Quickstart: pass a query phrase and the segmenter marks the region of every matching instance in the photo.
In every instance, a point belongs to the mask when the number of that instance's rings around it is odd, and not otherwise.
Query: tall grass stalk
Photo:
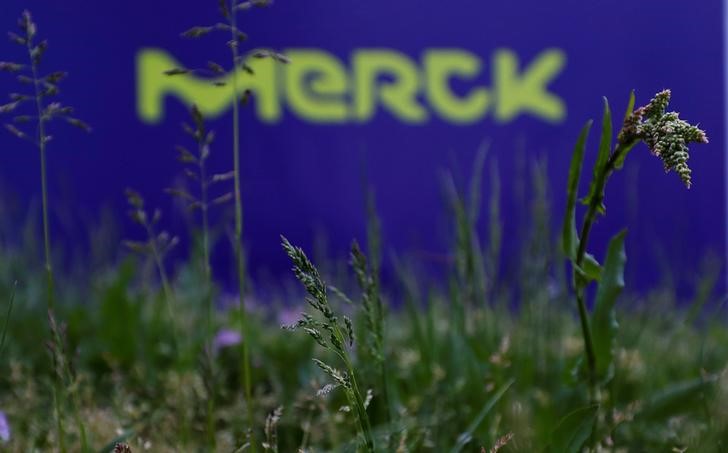
[[[235,260],[237,268],[239,317],[239,327],[242,339],[241,345],[242,359],[242,375],[246,402],[248,423],[251,436],[251,446],[254,453],[257,449],[255,437],[255,423],[254,418],[255,410],[253,402],[250,350],[251,337],[247,323],[247,315],[244,301],[246,286],[245,276],[246,272],[242,233],[243,229],[243,212],[241,192],[240,161],[240,134],[238,92],[238,67],[240,63],[238,44],[235,6],[237,0],[230,0],[231,10],[227,15],[230,22],[231,43],[230,47],[233,66],[232,77],[232,90],[234,94],[232,128],[233,126],[233,162],[235,217],[234,246]]]
[[[350,258],[351,264],[356,276],[358,284],[362,292],[362,302],[368,336],[366,343],[367,350],[377,367],[378,379],[380,383],[382,400],[385,408],[386,420],[390,424],[395,418],[395,410],[391,396],[391,385],[387,368],[387,353],[385,349],[385,309],[382,298],[381,289],[381,223],[377,214],[375,197],[373,190],[367,190],[367,247],[369,260],[364,254],[355,240],[352,244]]]
[[[210,238],[209,211],[211,206],[222,204],[230,200],[232,193],[226,193],[210,200],[209,192],[212,185],[229,179],[233,176],[232,172],[208,176],[207,161],[210,155],[210,148],[215,137],[214,131],[206,129],[204,118],[197,106],[193,105],[190,110],[190,114],[193,124],[182,123],[184,129],[195,141],[197,152],[193,153],[183,146],[176,146],[180,163],[194,165],[195,171],[185,167],[185,175],[199,186],[199,193],[195,196],[183,188],[175,189],[167,189],[168,193],[179,198],[186,204],[188,210],[200,210],[200,229],[202,233],[201,243],[202,255],[202,271],[204,283],[204,305],[206,330],[205,353],[206,368],[204,373],[206,386],[209,393],[207,400],[207,421],[208,443],[210,447],[214,449],[216,443],[214,422],[215,400],[217,393],[217,385],[215,373],[215,364],[213,356],[214,326],[214,318],[215,310],[213,298],[213,292],[212,269],[210,257]]]
[[[334,353],[339,359],[344,368],[343,372],[332,366],[318,359],[313,359],[317,366],[323,370],[334,382],[336,386],[344,389],[349,405],[354,412],[358,430],[365,450],[371,453],[375,451],[374,435],[367,412],[367,406],[358,382],[356,373],[351,356],[347,348],[352,346],[354,341],[353,321],[344,315],[342,320],[333,311],[329,302],[327,291],[327,287],[316,268],[311,262],[301,248],[293,246],[285,237],[281,237],[283,247],[293,264],[293,270],[297,278],[303,285],[310,297],[305,298],[309,305],[321,316],[320,320],[307,313],[303,313],[303,318],[294,325],[287,328],[303,330],[322,347]]]
[[[72,116],[73,108],[57,102],[45,102],[59,93],[58,83],[66,77],[66,73],[58,71],[45,75],[41,75],[39,65],[48,46],[47,40],[36,41],[37,25],[33,21],[30,12],[25,10],[17,23],[22,34],[8,33],[11,41],[25,48],[29,62],[28,66],[10,62],[0,62],[0,71],[18,73],[17,80],[24,85],[32,85],[32,94],[10,93],[11,103],[0,106],[0,113],[9,113],[17,111],[24,102],[33,102],[35,115],[16,115],[13,119],[13,123],[18,124],[35,123],[36,129],[34,134],[29,135],[13,124],[5,124],[5,128],[14,135],[33,144],[39,150],[44,251],[44,265],[46,277],[46,297],[51,337],[51,345],[54,351],[53,359],[62,369],[57,375],[53,394],[60,395],[65,381],[71,396],[73,410],[81,439],[81,448],[84,452],[88,450],[85,428],[80,418],[78,402],[75,387],[62,340],[58,331],[54,326],[55,297],[52,252],[49,218],[49,206],[46,153],[48,141],[52,140],[45,127],[52,121],[59,119],[88,132],[90,128],[86,123]],[[58,434],[62,452],[65,447],[62,440],[65,433],[62,420],[58,421]],[[54,404],[60,404],[60,398],[54,398]],[[61,413],[61,408],[56,406],[56,413]]]
[[[158,233],[155,229],[162,216],[160,209],[155,209],[150,217],[145,207],[145,201],[139,193],[132,189],[126,188],[126,194],[127,200],[131,208],[129,214],[132,220],[142,227],[147,237],[146,241],[124,241],[124,245],[133,251],[152,259],[157,270],[162,287],[164,302],[171,325],[174,349],[177,353],[180,346],[175,313],[175,309],[177,305],[176,296],[169,279],[164,263],[165,256],[178,244],[179,240],[176,236],[171,236],[165,231]]]
[[[218,0],[219,10],[226,22],[208,26],[196,26],[189,29],[181,35],[186,38],[199,38],[213,31],[220,31],[229,33],[230,38],[227,42],[230,51],[231,65],[231,85],[221,81],[213,81],[215,85],[229,89],[233,97],[232,108],[233,170],[232,175],[234,183],[235,222],[233,236],[233,244],[238,282],[239,328],[242,339],[241,344],[241,372],[247,405],[247,417],[251,435],[250,446],[253,451],[257,451],[257,444],[255,440],[254,420],[255,412],[253,395],[250,350],[252,338],[248,324],[248,316],[244,303],[246,289],[246,270],[243,239],[243,210],[241,192],[240,159],[240,104],[248,101],[250,95],[249,90],[240,95],[239,71],[243,70],[250,75],[254,74],[253,69],[245,63],[247,56],[241,53],[240,46],[247,39],[247,35],[238,28],[237,21],[237,13],[259,7],[264,7],[270,4],[271,0]],[[258,58],[270,57],[279,62],[287,62],[286,58],[275,52],[260,50],[253,55]],[[218,76],[224,74],[223,66],[214,62],[209,62],[206,70],[196,70]],[[194,72],[190,69],[178,68],[165,72],[172,76]]]

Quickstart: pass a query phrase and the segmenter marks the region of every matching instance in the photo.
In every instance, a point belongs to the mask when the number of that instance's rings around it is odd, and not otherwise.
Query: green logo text
[[[385,112],[403,123],[423,124],[434,118],[457,124],[472,124],[488,116],[498,123],[505,123],[525,114],[553,123],[562,121],[566,115],[566,108],[561,98],[549,91],[548,86],[565,67],[566,56],[560,49],[546,49],[524,64],[512,50],[498,49],[493,54],[487,67],[476,53],[453,48],[434,48],[425,50],[417,61],[398,51],[383,48],[359,49],[352,52],[348,64],[329,52],[318,49],[296,48],[283,51],[292,63],[283,66],[270,59],[250,58],[247,63],[255,72],[253,76],[240,69],[237,74],[229,73],[217,79],[204,78],[189,74],[166,76],[163,72],[181,65],[165,50],[147,48],[137,54],[137,107],[140,118],[147,123],[158,123],[164,118],[164,97],[173,96],[188,104],[195,103],[205,116],[214,117],[223,114],[235,99],[231,83],[219,84],[237,77],[238,96],[246,90],[252,91],[257,117],[264,123],[277,123],[285,110],[307,122],[324,124],[367,123],[379,112]]]

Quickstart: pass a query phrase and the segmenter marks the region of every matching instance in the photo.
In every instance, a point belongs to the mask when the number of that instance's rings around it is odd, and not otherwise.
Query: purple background
[[[381,109],[368,124],[312,125],[286,112],[279,124],[259,124],[250,108],[241,114],[245,235],[253,274],[287,272],[289,266],[279,246],[278,234],[283,233],[295,242],[311,248],[318,230],[326,234],[332,256],[343,257],[353,236],[363,239],[365,221],[362,173],[376,191],[387,247],[425,257],[447,255],[452,220],[444,205],[439,174],[449,168],[464,182],[479,145],[486,138],[492,143],[489,159],[497,158],[501,174],[506,263],[512,262],[523,240],[524,205],[518,202],[516,168],[520,149],[528,162],[538,156],[547,158],[556,233],[562,212],[567,169],[573,144],[584,121],[601,116],[601,96],[609,97],[616,118],[621,118],[630,89],[636,89],[638,105],[647,102],[655,92],[668,87],[674,91],[672,106],[691,122],[699,122],[709,135],[711,144],[694,148],[690,159],[695,185],[687,192],[675,174],[665,177],[661,165],[642,145],[631,154],[626,170],[615,175],[606,196],[608,217],[596,224],[594,253],[602,257],[607,237],[628,225],[629,283],[643,288],[656,283],[666,268],[682,283],[692,283],[705,252],[712,251],[723,260],[725,247],[723,10],[720,0],[693,3],[677,1],[519,1],[494,3],[470,0],[447,2],[405,0],[399,1],[278,1],[270,8],[241,15],[241,27],[249,33],[253,45],[279,49],[312,47],[334,53],[347,65],[352,49],[379,47],[397,49],[418,61],[422,50],[435,47],[460,47],[481,56],[485,67],[476,84],[490,86],[490,57],[497,48],[513,49],[525,64],[546,48],[557,47],[567,53],[566,67],[549,87],[567,103],[567,119],[556,126],[525,114],[506,124],[497,124],[490,115],[473,125],[455,126],[434,117],[423,125],[405,125]],[[95,2],[72,0],[62,2],[5,0],[0,5],[0,29],[13,30],[23,8],[32,10],[41,36],[51,43],[42,67],[69,71],[59,99],[72,105],[95,128],[90,137],[70,128],[55,128],[49,151],[54,229],[77,239],[101,206],[111,206],[120,220],[126,215],[125,187],[133,187],[166,212],[165,228],[183,234],[186,225],[164,190],[181,174],[172,146],[190,143],[178,125],[188,116],[180,101],[168,99],[166,119],[159,125],[146,125],[137,118],[135,100],[135,54],[142,46],[163,48],[187,65],[203,65],[208,59],[224,61],[228,55],[223,38],[212,35],[197,41],[181,40],[178,33],[192,26],[218,22],[216,0]],[[39,200],[37,152],[3,131],[0,135],[0,188],[19,200],[20,212]],[[229,169],[230,112],[210,125],[219,133],[210,167],[220,172]],[[25,56],[15,44],[0,40],[0,60],[22,60]],[[0,93],[19,89],[11,76],[0,73]],[[585,166],[593,162],[599,128],[594,128]],[[138,237],[139,232],[124,222],[124,237]],[[485,178],[483,200],[487,203],[489,183]]]

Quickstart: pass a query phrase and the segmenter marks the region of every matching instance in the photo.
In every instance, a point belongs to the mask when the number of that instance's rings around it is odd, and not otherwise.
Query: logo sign
[[[443,197],[443,174],[449,171],[464,194],[481,143],[489,143],[481,193],[483,218],[492,199],[499,201],[503,227],[502,278],[517,276],[517,262],[533,229],[532,202],[539,186],[547,192],[550,232],[555,238],[564,204],[567,169],[576,137],[586,119],[599,119],[604,95],[616,113],[622,111],[633,88],[640,106],[665,87],[673,90],[673,107],[708,132],[711,143],[692,152],[693,186],[688,192],[677,177],[665,177],[660,163],[642,146],[633,151],[624,170],[615,174],[606,194],[607,215],[594,228],[594,254],[602,256],[608,236],[627,225],[628,284],[645,289],[666,280],[686,289],[700,277],[706,255],[724,258],[726,245],[725,93],[723,4],[718,0],[692,4],[651,0],[602,4],[528,1],[493,4],[469,0],[448,4],[410,0],[386,2],[277,1],[272,7],[241,13],[240,25],[249,36],[250,49],[271,48],[291,61],[284,65],[270,59],[248,58],[247,63],[254,75],[240,68],[234,93],[227,36],[213,33],[196,40],[182,39],[179,33],[194,26],[214,25],[221,20],[214,1],[90,2],[72,0],[35,5],[40,36],[50,41],[42,71],[69,71],[58,100],[75,106],[75,113],[95,128],[89,137],[51,124],[49,154],[53,230],[81,240],[89,222],[104,206],[112,211],[127,238],[140,234],[126,219],[125,187],[133,187],[164,213],[162,226],[173,233],[188,237],[190,219],[163,190],[179,184],[183,170],[175,160],[174,145],[190,145],[180,126],[194,102],[218,136],[211,148],[210,171],[227,172],[232,168],[232,103],[246,91],[252,95],[239,120],[246,247],[253,276],[287,274],[289,266],[279,246],[279,233],[310,249],[325,242],[327,257],[345,257],[351,238],[365,239],[366,187],[374,189],[386,247],[399,255],[410,254],[425,266],[443,270],[449,265],[454,220]],[[32,212],[39,198],[38,157],[33,148],[7,134],[0,136],[0,188]],[[221,278],[234,273],[226,256],[229,213],[224,206],[212,216],[220,245],[216,251]],[[0,27],[11,30],[26,3],[19,0],[5,0],[0,6]],[[205,67],[212,60],[228,69],[211,75],[199,70],[169,77],[163,73],[173,68]],[[1,43],[0,60],[23,60],[24,54],[13,43]],[[0,85],[7,94],[23,89],[10,77],[3,77]],[[586,165],[593,163],[597,138],[591,137]],[[477,226],[484,242],[488,235],[488,219],[481,219]]]

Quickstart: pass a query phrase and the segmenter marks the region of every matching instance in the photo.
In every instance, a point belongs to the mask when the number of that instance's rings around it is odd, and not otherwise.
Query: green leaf
[[[575,208],[579,182],[585,149],[586,142],[592,123],[591,119],[583,127],[573,151],[569,172],[567,191],[567,204],[563,226],[562,241],[565,255],[574,261],[576,256],[578,239],[578,234],[576,230],[575,215]]]
[[[618,327],[615,312],[615,305],[617,298],[624,288],[624,272],[626,257],[624,243],[626,230],[622,230],[612,238],[609,244],[602,277],[596,295],[594,312],[592,322],[592,332],[598,376],[607,378],[613,369],[614,344]]]
[[[615,162],[615,169],[620,169],[622,168],[627,155],[631,150],[639,141],[634,141],[634,142],[621,146],[623,150],[618,157]],[[635,93],[633,89],[630,93],[628,104],[625,114],[624,120],[626,121],[629,116],[633,113],[635,102]]]
[[[618,170],[622,168],[625,160],[630,151],[639,143],[639,139],[632,142],[624,145],[623,145],[620,152],[619,157],[615,160],[614,164],[614,168]]]
[[[457,442],[450,451],[450,453],[459,453],[472,439],[473,434],[483,421],[486,416],[493,408],[515,381],[511,379],[499,388],[496,392],[485,404],[465,431],[458,436]]]
[[[476,222],[479,216],[481,200],[481,185],[484,165],[490,146],[490,142],[484,140],[478,148],[473,167],[470,186],[470,196],[468,214],[471,222]]]
[[[14,281],[13,288],[10,297],[7,311],[3,326],[2,332],[0,336],[0,357],[2,357],[2,353],[4,349],[5,341],[9,323],[13,308],[17,287],[17,281]]]
[[[585,252],[581,267],[574,263],[575,277],[582,279],[580,283],[585,284],[592,281],[598,281],[601,279],[602,271],[602,267],[593,255]]]
[[[647,399],[643,407],[638,416],[661,420],[665,420],[675,415],[683,414],[697,407],[700,407],[704,397],[704,393],[711,388],[718,378],[718,375],[709,375],[693,379],[674,383],[659,391]]]
[[[593,199],[599,200],[598,213],[605,214],[605,207],[602,202],[603,198],[603,185],[602,181],[606,176],[605,170],[609,160],[612,144],[612,124],[610,108],[607,99],[603,97],[604,101],[604,108],[602,120],[602,126],[598,157],[593,170],[593,175],[588,196],[582,202],[587,205],[591,204]],[[597,192],[601,190],[601,194]]]
[[[592,405],[578,409],[566,415],[559,423],[552,435],[552,439],[551,443],[547,449],[548,452],[559,453],[580,453],[584,445],[588,440],[592,433],[597,415],[598,405]]]
[[[635,103],[635,94],[634,90],[631,90],[626,111],[624,117],[624,121],[626,121],[633,112]]]

